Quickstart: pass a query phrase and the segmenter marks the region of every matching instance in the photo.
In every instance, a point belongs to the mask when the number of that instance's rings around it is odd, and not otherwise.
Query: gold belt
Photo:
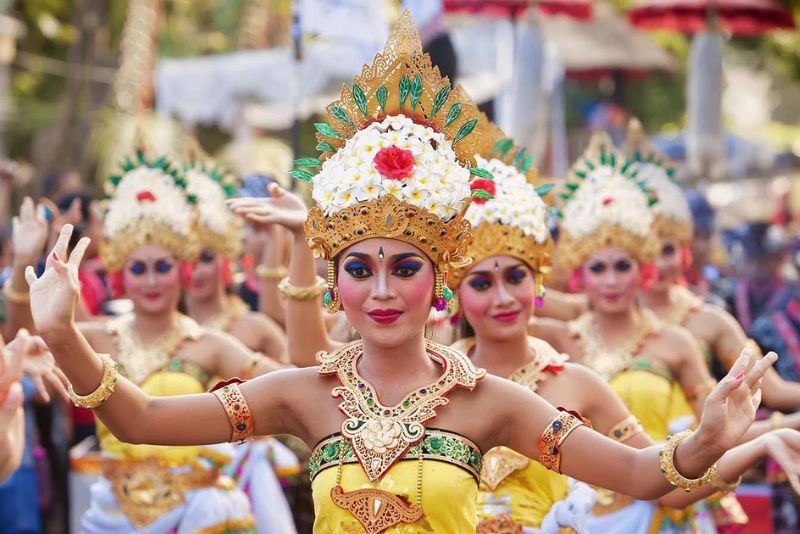
[[[509,515],[503,514],[489,519],[481,520],[476,529],[476,534],[522,534],[522,526],[515,523]]]
[[[103,476],[111,483],[111,487],[119,506],[136,528],[141,529],[176,507],[184,503],[186,492],[200,488],[214,486],[219,476],[218,469],[207,469],[196,463],[186,465],[189,469],[184,472],[176,472],[174,468],[155,458],[148,458],[143,460],[125,460],[103,459],[102,466]]]

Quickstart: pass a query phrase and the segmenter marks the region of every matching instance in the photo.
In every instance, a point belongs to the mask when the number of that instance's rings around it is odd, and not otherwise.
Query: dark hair
[[[61,213],[67,212],[74,201],[81,200],[81,218],[80,223],[76,224],[69,245],[70,250],[77,244],[78,240],[85,235],[86,228],[90,222],[91,214],[91,203],[97,199],[90,191],[85,191],[69,192],[59,197],[56,201],[56,205]]]

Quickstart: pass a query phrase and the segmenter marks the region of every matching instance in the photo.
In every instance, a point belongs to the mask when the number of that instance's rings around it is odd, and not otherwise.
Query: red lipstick
[[[395,322],[400,316],[403,312],[399,310],[393,309],[376,309],[367,313],[375,322],[382,324],[389,324]]]
[[[516,320],[520,313],[519,311],[509,311],[511,312],[506,312],[498,314],[492,316],[495,320],[506,323],[510,323]]]

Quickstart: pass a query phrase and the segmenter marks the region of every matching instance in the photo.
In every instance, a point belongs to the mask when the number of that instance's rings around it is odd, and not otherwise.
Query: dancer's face
[[[665,237],[661,239],[661,249],[656,264],[658,271],[658,278],[650,288],[655,291],[664,291],[672,285],[676,283],[682,275],[682,271],[683,263],[682,259],[683,251],[681,244],[675,239],[670,237]]]
[[[362,338],[378,346],[390,347],[397,346],[417,336],[423,331],[431,309],[434,284],[434,272],[432,262],[417,248],[402,241],[392,239],[372,238],[353,245],[341,253],[338,258],[337,283],[343,307],[349,321]]]
[[[532,272],[526,264],[518,259],[510,256],[493,256],[476,263],[465,275],[459,287],[459,298],[462,312],[478,336],[502,339],[526,334],[527,325],[532,313],[534,298],[534,281]]]
[[[601,313],[619,313],[634,305],[640,288],[641,279],[639,266],[636,260],[628,253],[622,249],[611,247],[605,247],[595,252],[583,265],[582,270],[585,292],[594,310]]]
[[[154,314],[176,309],[179,300],[181,288],[179,263],[172,253],[160,246],[154,245],[143,245],[133,250],[123,270],[123,281],[125,293],[132,301],[137,312]]]
[[[213,251],[209,249],[203,249],[196,260],[193,265],[191,279],[189,287],[187,291],[192,298],[200,300],[206,300],[216,295],[222,285],[224,284],[222,270],[222,259]]]

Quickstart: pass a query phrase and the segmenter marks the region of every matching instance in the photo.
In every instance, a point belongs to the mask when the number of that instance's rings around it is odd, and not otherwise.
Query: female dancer
[[[202,247],[196,261],[190,267],[190,283],[185,294],[185,299],[188,315],[203,326],[227,332],[238,339],[253,351],[263,353],[278,361],[285,359],[286,343],[282,329],[265,315],[252,312],[240,298],[228,292],[232,285],[232,264],[240,255],[243,236],[240,220],[225,206],[225,200],[235,193],[235,179],[218,168],[195,147],[192,151],[185,169],[188,193],[197,198],[198,220],[198,234]]]
[[[683,274],[691,268],[691,244],[693,228],[692,217],[687,200],[680,186],[671,180],[672,167],[670,163],[650,145],[637,120],[630,125],[628,142],[625,148],[628,157],[637,163],[639,175],[658,196],[659,202],[653,206],[655,229],[660,240],[660,252],[657,259],[658,277],[640,297],[640,302],[657,314],[660,319],[668,323],[683,326],[699,341],[709,359],[716,359],[727,369],[742,348],[747,345],[754,354],[759,354],[758,346],[748,338],[741,327],[732,316],[721,307],[706,304],[686,287]],[[785,381],[773,368],[764,377],[763,403],[767,406],[780,410],[797,410],[800,405],[800,383]],[[779,412],[774,412],[775,423],[779,423],[782,416]]]
[[[469,267],[455,271],[449,281],[459,298],[460,308],[471,336],[453,345],[469,355],[475,364],[498,376],[506,377],[536,392],[555,406],[571,406],[592,421],[594,430],[633,447],[647,447],[654,443],[610,387],[598,376],[584,367],[569,362],[544,341],[527,336],[526,327],[534,305],[540,306],[544,295],[542,280],[552,267],[552,243],[547,226],[547,209],[532,182],[522,151],[512,149],[512,142],[498,129],[487,122],[482,124],[481,152],[486,158],[476,155],[477,163],[493,175],[494,199],[475,199],[466,214],[473,227],[474,239],[469,252],[473,262]],[[477,532],[496,532],[514,525],[551,532],[557,527],[572,527],[579,531],[594,501],[585,489],[502,446],[484,454],[479,511],[482,519]],[[792,458],[791,443],[797,441],[800,434],[788,430],[733,449],[719,463],[722,476],[715,481],[715,487],[729,490],[734,486],[724,481],[734,479],[772,448],[781,459]],[[682,507],[716,491],[714,486],[689,494],[680,491],[662,498],[661,502],[674,507]]]
[[[636,302],[640,286],[648,284],[655,274],[651,264],[657,252],[657,239],[651,229],[653,219],[647,189],[634,178],[634,166],[614,150],[606,136],[596,135],[585,155],[573,166],[571,180],[567,185],[558,251],[558,264],[570,272],[573,285],[582,284],[591,309],[570,323],[537,319],[531,332],[606,378],[631,411],[641,422],[652,439],[660,442],[675,431],[669,425],[689,425],[692,414],[701,414],[704,400],[714,383],[692,337],[682,329],[661,323],[649,310],[640,309]],[[619,495],[603,495],[601,499],[604,509],[596,509],[589,528],[608,529],[626,519],[637,525],[647,524],[655,510]],[[749,439],[770,430],[770,423],[758,423],[749,430]],[[686,523],[689,519],[675,515],[667,518],[669,523]],[[733,512],[738,511],[729,497]]]
[[[331,278],[326,300],[333,307],[341,306],[363,339],[321,357],[321,368],[278,371],[241,384],[233,381],[213,393],[166,398],[151,397],[117,374],[109,358],[97,355],[71,321],[76,294],[75,268],[87,243],[82,240],[69,257],[65,250],[70,228],[66,226],[41,278],[27,271],[35,323],[75,388],[74,399],[95,408],[97,415],[121,438],[130,442],[186,445],[245,439],[254,434],[293,433],[317,448],[311,461],[317,532],[470,532],[476,525],[475,503],[481,452],[501,444],[576,478],[644,498],[655,498],[671,490],[670,481],[695,488],[712,475],[706,471],[750,426],[758,400],[759,378],[776,357],[771,354],[756,362],[744,354],[731,373],[709,396],[697,431],[672,439],[665,448],[631,449],[588,430],[579,417],[557,410],[529,391],[476,369],[460,352],[424,341],[423,329],[431,304],[445,306],[443,273],[462,264],[472,234],[462,214],[470,191],[468,163],[474,153],[471,137],[477,110],[441,79],[424,54],[410,16],[404,12],[386,48],[330,109],[333,125],[319,124],[321,150],[330,155],[313,181],[318,206],[311,210],[305,228],[309,244],[329,262]],[[271,211],[285,208],[299,212],[292,197],[284,196],[270,203],[240,199],[232,205],[254,221],[271,222]],[[310,159],[300,164],[319,165]]]
[[[258,375],[278,367],[265,358],[258,357],[231,336],[204,329],[177,311],[181,288],[179,262],[193,260],[199,247],[193,231],[195,212],[184,191],[185,176],[164,157],[151,161],[139,150],[134,157],[124,163],[121,174],[110,178],[106,189],[111,195],[104,221],[105,242],[100,254],[116,292],[125,294],[133,303],[134,312],[103,323],[85,323],[80,326],[81,337],[94,349],[111,354],[125,376],[149,394],[160,396],[182,395],[206,391],[212,376]],[[103,476],[92,487],[92,501],[81,527],[88,532],[130,532],[141,529],[152,533],[209,529],[248,531],[255,525],[247,499],[218,469],[234,457],[228,446],[221,448],[135,446],[117,439],[99,422],[97,432],[103,454]],[[31,310],[52,305],[49,301],[37,304],[32,301]],[[65,258],[65,247],[57,250]]]

